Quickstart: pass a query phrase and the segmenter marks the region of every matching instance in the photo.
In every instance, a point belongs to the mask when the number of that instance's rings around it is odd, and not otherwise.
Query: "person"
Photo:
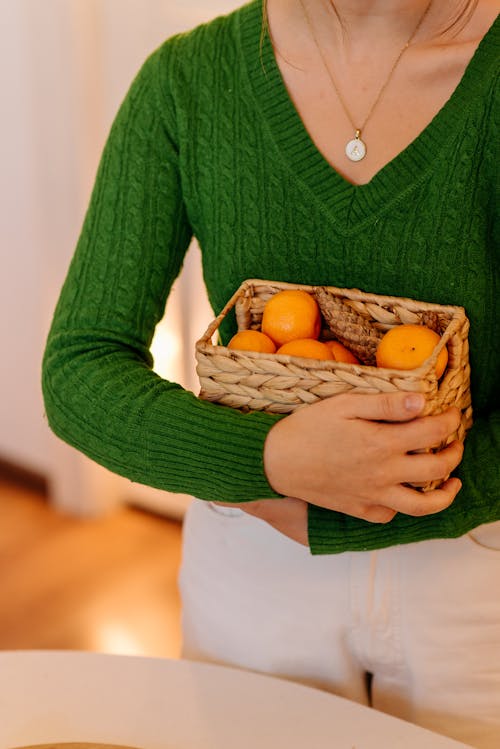
[[[500,459],[497,176],[499,3],[446,0],[254,0],[228,14],[169,39],[149,56],[134,80],[111,128],[78,244],[57,306],[44,355],[42,383],[48,421],[55,433],[98,462],[138,483],[195,496],[185,519],[180,585],[183,603],[183,656],[235,665],[315,685],[484,749],[500,746]],[[216,313],[246,278],[359,288],[370,292],[463,306],[470,320],[471,389],[475,420],[463,446],[455,441],[437,453],[414,454],[447,439],[458,427],[457,409],[424,417],[422,395],[411,399],[401,393],[338,395],[284,417],[257,411],[247,413],[205,401],[151,371],[150,341],[193,235],[200,244],[206,290]],[[445,478],[443,486],[424,494],[406,484]],[[219,331],[224,342],[235,332],[235,320],[229,316]]]

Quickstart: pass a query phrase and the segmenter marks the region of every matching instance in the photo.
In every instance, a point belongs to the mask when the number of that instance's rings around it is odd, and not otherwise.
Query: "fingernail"
[[[411,393],[406,396],[405,401],[405,408],[409,411],[413,411],[417,412],[423,409],[425,403],[425,399],[423,395],[418,393]]]

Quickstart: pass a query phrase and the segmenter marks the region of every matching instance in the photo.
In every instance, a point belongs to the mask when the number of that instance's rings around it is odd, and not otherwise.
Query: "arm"
[[[244,414],[201,401],[175,383],[165,381],[153,372],[149,348],[156,324],[162,316],[169,291],[179,271],[192,234],[183,198],[175,136],[174,105],[169,96],[167,83],[172,67],[167,44],[147,61],[131,88],[115,120],[101,162],[82,232],[57,306],[44,357],[42,379],[46,411],[50,426],[60,437],[112,471],[157,488],[194,494],[202,498],[234,501],[276,496],[263,474],[262,449],[268,431],[278,418],[265,414]]]

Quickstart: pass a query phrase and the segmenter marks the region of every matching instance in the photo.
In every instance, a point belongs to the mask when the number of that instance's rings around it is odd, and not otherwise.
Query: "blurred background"
[[[190,497],[152,490],[114,476],[58,440],[46,426],[40,389],[40,362],[53,310],[78,237],[100,157],[113,118],[135,74],[148,54],[168,37],[243,4],[237,0],[0,0],[2,38],[0,70],[2,96],[0,260],[0,648],[84,648],[108,651],[177,655],[179,650],[179,605],[175,579],[180,559],[180,524]],[[176,283],[152,346],[158,373],[197,391],[193,345],[213,317],[203,288],[198,247],[193,243],[180,277]]]

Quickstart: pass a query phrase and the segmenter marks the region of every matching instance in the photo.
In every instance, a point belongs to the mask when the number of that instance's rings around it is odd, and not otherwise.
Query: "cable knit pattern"
[[[478,524],[500,519],[498,280],[497,166],[499,21],[481,43],[454,94],[422,134],[366,185],[354,187],[330,167],[312,143],[283,84],[268,38],[260,51],[261,9],[258,0],[233,13],[166,41],[144,64],[117,115],[104,152],[80,239],[56,310],[44,357],[43,388],[49,424],[59,436],[97,461],[132,480],[167,490],[189,493],[206,500],[241,501],[277,496],[266,480],[262,457],[265,436],[279,417],[262,413],[245,414],[206,402],[152,372],[149,345],[193,234],[199,240],[209,298],[217,313],[244,279],[254,277],[298,283],[355,287],[377,293],[464,306],[471,321],[472,392],[475,420],[458,473],[465,487],[447,511],[421,519],[398,515],[389,525],[377,525],[311,506],[309,513],[309,538],[313,554],[376,548],[430,538],[459,536]],[[235,331],[234,317],[229,316],[220,331],[225,341]]]

